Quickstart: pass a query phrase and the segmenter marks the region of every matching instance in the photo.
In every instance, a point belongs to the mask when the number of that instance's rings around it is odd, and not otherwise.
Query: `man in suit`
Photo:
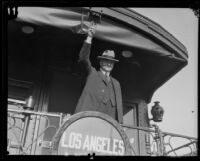
[[[115,59],[115,55],[114,51],[110,50],[107,50],[103,52],[102,56],[97,56],[100,61],[100,70],[98,71],[91,65],[90,58],[90,53],[93,35],[94,35],[95,31],[93,27],[90,27],[88,31],[86,40],[84,41],[83,45],[79,54],[79,63],[82,63],[87,73],[87,76],[86,83],[83,90],[78,102],[77,106],[75,110],[75,113],[83,111],[96,111],[104,113],[109,115],[120,123],[123,123],[123,112],[122,99],[120,83],[110,75],[110,74],[113,69],[114,65],[114,64],[119,61]]]

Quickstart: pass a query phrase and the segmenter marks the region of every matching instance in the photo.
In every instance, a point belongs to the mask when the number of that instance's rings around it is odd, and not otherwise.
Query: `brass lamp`
[[[158,104],[161,102],[158,101],[153,102],[155,103],[153,107],[152,105],[151,113],[153,117],[152,120],[155,122],[161,122],[163,119],[164,110],[163,107],[162,107]]]

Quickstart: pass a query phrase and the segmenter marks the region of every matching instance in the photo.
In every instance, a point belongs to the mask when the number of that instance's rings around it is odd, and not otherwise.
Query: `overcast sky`
[[[155,101],[160,101],[160,105],[164,108],[165,111],[162,123],[156,123],[161,129],[162,131],[180,134],[195,137],[197,137],[197,105],[197,78],[198,44],[198,19],[194,13],[191,9],[183,8],[135,8],[131,8],[135,11],[149,18],[163,27],[182,43],[187,49],[189,57],[188,60],[188,65],[185,67],[155,92],[149,105],[149,112]],[[151,116],[150,112],[149,114],[150,118]]]

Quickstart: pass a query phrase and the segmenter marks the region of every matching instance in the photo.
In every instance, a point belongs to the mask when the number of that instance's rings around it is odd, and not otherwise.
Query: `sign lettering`
[[[79,150],[85,150],[90,151],[103,153],[115,155],[123,155],[125,150],[123,141],[118,139],[114,139],[98,136],[88,135],[83,135],[80,133],[70,132],[68,136],[65,132],[62,137],[61,144],[62,147],[67,148]]]

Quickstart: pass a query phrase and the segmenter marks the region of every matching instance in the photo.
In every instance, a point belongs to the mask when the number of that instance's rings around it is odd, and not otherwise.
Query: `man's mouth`
[[[104,66],[104,69],[110,70],[112,68],[109,66]]]

